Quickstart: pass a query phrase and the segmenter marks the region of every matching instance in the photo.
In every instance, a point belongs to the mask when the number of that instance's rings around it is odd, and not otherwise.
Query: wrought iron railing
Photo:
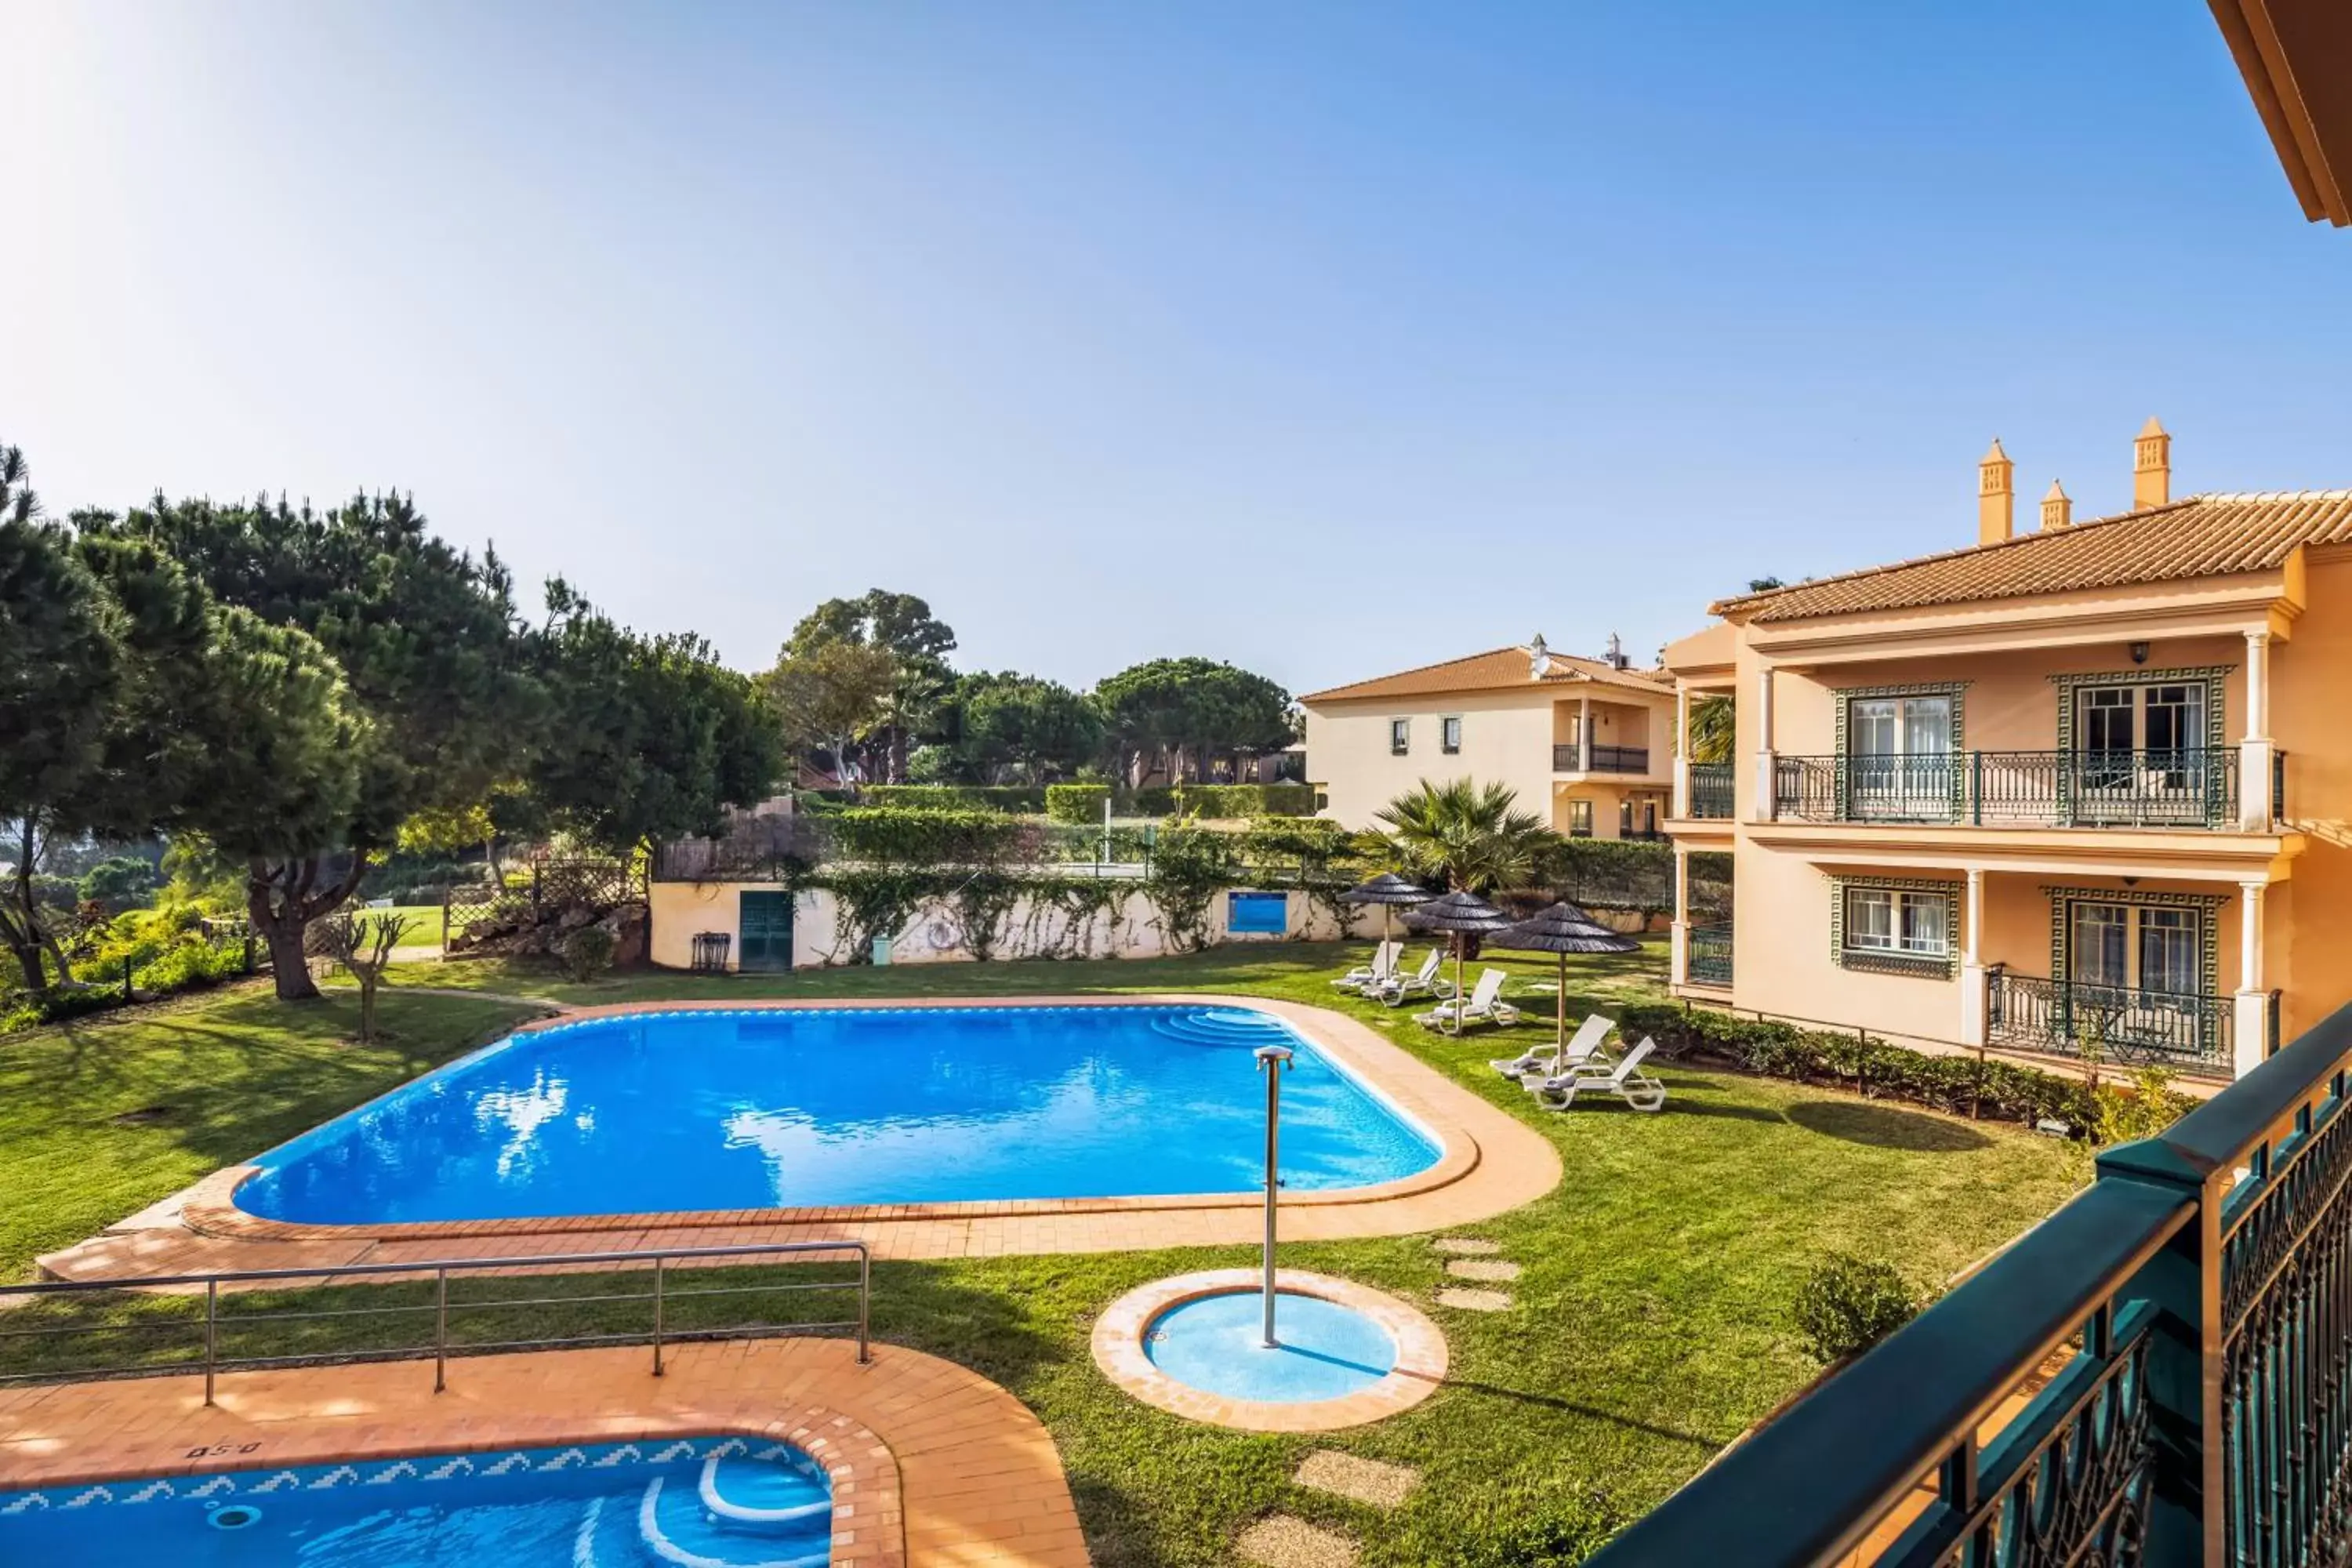
[[[2095,1184],[1906,1326],[1739,1445],[1592,1560],[1602,1568],[1687,1563],[1768,1568],[1852,1562],[1859,1568],[2097,1564],[2177,1568],[2311,1568],[2343,1563],[2352,1543],[2352,1008],[2344,1009],[2157,1137],[2103,1152]]]
[[[1688,814],[1691,819],[1718,820],[1730,818],[1734,813],[1734,763],[1693,763],[1690,767]]]
[[[1649,752],[1647,748],[1594,744],[1588,748],[1570,743],[1553,747],[1553,771],[1558,772],[1597,772],[1645,774],[1649,772]]]
[[[866,1242],[845,1239],[374,1263],[0,1286],[0,1385],[202,1373],[205,1404],[213,1405],[217,1379],[224,1373],[367,1362],[432,1360],[436,1392],[443,1391],[451,1357],[617,1344],[649,1344],[653,1374],[663,1373],[666,1347],[682,1342],[817,1332],[853,1333],[861,1364],[869,1359],[871,1262]],[[683,1321],[679,1313],[702,1300],[749,1296],[786,1297],[819,1291],[855,1292],[855,1316],[822,1321],[793,1318],[721,1327]],[[672,1266],[745,1264],[814,1254],[836,1254],[856,1264],[851,1277],[682,1287],[670,1283]],[[357,1348],[349,1339],[331,1350],[290,1350],[320,1321],[413,1322],[429,1319],[431,1335]],[[451,1294],[452,1279],[584,1271],[593,1272],[594,1290],[572,1296],[543,1289],[476,1297]],[[240,1307],[267,1289],[401,1282],[429,1281],[432,1294],[396,1301],[323,1300],[306,1288],[287,1306]],[[122,1343],[127,1334],[139,1348],[112,1360],[59,1364],[45,1350],[61,1341]],[[135,1293],[166,1293],[199,1303],[198,1310],[131,1313],[121,1308]],[[452,1334],[452,1320],[488,1314],[525,1325],[520,1332]],[[586,1305],[599,1309],[585,1332],[554,1331],[560,1314]],[[611,1308],[641,1303],[643,1326],[613,1329]],[[259,1348],[275,1335],[274,1353],[236,1354],[231,1342]],[[647,1275],[640,1289],[628,1289],[632,1271]],[[100,1307],[94,1313],[73,1310],[82,1301]]]
[[[2238,825],[2239,752],[2232,747],[2109,752],[1973,752],[1909,755],[1782,756],[1776,759],[1775,807],[1779,816],[1817,821],[1962,822],[1975,825],[2224,828]],[[2283,799],[2283,784],[2274,780],[2273,794]]]
[[[1688,931],[1687,975],[1689,983],[1727,986],[1733,983],[1733,932],[1730,921],[1694,925]]]
[[[2158,1064],[2194,1073],[2227,1073],[2232,1060],[2233,1003],[2231,997],[2060,981],[2012,973],[2000,964],[1985,971],[1988,1042],[2007,1048],[2077,1058],[2095,1048],[2101,1060],[2126,1065]]]

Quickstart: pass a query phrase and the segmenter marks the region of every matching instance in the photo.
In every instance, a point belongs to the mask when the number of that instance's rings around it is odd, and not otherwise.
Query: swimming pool
[[[722,1437],[584,1446],[151,1478],[0,1494],[0,1563],[168,1563],[244,1568],[444,1568],[452,1564],[497,1563],[501,1568],[663,1568],[688,1563],[716,1568],[817,1568],[830,1559],[832,1493],[824,1470],[799,1448],[768,1440]]]
[[[611,1016],[527,1032],[421,1079],[262,1156],[233,1200],[246,1214],[294,1223],[355,1225],[977,1201],[1247,1193],[1262,1183],[1265,1090],[1252,1051],[1272,1042],[1297,1051],[1283,1087],[1282,1175],[1290,1191],[1322,1191],[1375,1184],[1418,1173],[1438,1161],[1440,1145],[1277,1017],[1254,1009],[1204,1005],[690,1010]]]

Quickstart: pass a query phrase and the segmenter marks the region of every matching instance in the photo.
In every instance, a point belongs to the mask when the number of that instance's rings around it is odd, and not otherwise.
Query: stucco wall
[[[998,930],[994,959],[1152,957],[1171,950],[1157,910],[1140,889],[1125,891],[1110,909],[1076,916],[1057,907],[1018,901]],[[660,967],[685,968],[690,965],[692,937],[700,932],[723,932],[736,938],[730,953],[740,959],[739,895],[745,891],[774,891],[773,883],[665,883],[653,885],[651,962]],[[1346,931],[1303,892],[1286,890],[1286,930],[1282,936],[1230,933],[1225,927],[1230,900],[1222,893],[1211,900],[1206,923],[1211,944],[1328,940],[1379,931],[1378,910],[1351,911]],[[922,905],[893,937],[893,963],[971,962],[974,956],[953,905],[938,900]],[[794,898],[793,967],[812,967],[848,962],[851,956],[834,895],[822,889],[803,889]]]
[[[2352,561],[2313,562],[2306,574],[2307,607],[2288,641],[2272,647],[2272,733],[2286,752],[2286,809],[2289,826],[2305,836],[2305,848],[2294,864],[2291,882],[2273,887],[2267,907],[2269,980],[2284,990],[2283,1037],[2291,1040],[2352,1000],[2352,963],[2346,959],[2347,933],[2352,933]]]

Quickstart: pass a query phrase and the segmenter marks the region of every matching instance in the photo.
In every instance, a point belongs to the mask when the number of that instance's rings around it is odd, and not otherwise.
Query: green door
[[[786,971],[792,967],[793,894],[786,891],[743,891],[739,896],[740,968],[746,972]]]

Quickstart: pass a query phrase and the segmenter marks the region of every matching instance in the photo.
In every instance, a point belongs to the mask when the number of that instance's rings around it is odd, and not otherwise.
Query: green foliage
[[[115,910],[145,901],[157,888],[161,879],[155,865],[143,858],[116,856],[99,862],[82,876],[78,888],[81,901],[102,904]]]
[[[1244,845],[1241,837],[1214,829],[1176,827],[1158,837],[1146,890],[1171,952],[1195,952],[1207,946],[1211,934],[1210,910],[1215,896],[1244,879]]]
[[[1279,783],[1242,784],[1185,784],[1170,790],[1170,815],[1226,820],[1262,816],[1312,816],[1316,809],[1314,787],[1304,784]]]
[[[1734,760],[1736,712],[1733,698],[1723,693],[1698,698],[1691,704],[1689,759],[1696,764],[1722,763]]]
[[[819,749],[830,753],[837,778],[849,774],[855,748],[880,725],[898,666],[887,652],[854,642],[830,640],[801,651],[787,650],[759,680],[758,688],[778,727],[780,739],[789,755]]]
[[[1584,907],[1637,911],[1647,915],[1671,911],[1674,907],[1674,852],[1672,845],[1640,841],[1557,837],[1546,844],[1531,877],[1534,882],[1557,891],[1559,896]]]
[[[1499,783],[1481,784],[1464,777],[1438,784],[1426,780],[1375,814],[1399,862],[1427,883],[1477,893],[1525,884],[1558,839],[1540,816],[1516,809],[1516,793]]]
[[[1046,786],[1044,794],[1045,813],[1054,821],[1076,826],[1096,826],[1103,821],[1105,805],[1112,800],[1112,787],[1106,784],[1058,784]]]
[[[1916,1292],[1893,1266],[1841,1253],[1831,1255],[1814,1268],[1801,1286],[1792,1308],[1792,1318],[1811,1353],[1823,1363],[1833,1363],[1865,1352],[1917,1315],[1923,1305]]]
[[[578,984],[594,980],[612,967],[618,946],[614,933],[601,925],[591,924],[575,930],[563,938],[560,950],[560,959],[566,976]]]
[[[1034,826],[1016,816],[982,809],[930,809],[891,806],[857,806],[827,814],[823,820],[833,852],[838,858],[871,864],[925,867],[994,865],[1035,844],[1040,836]]]
[[[1274,681],[1226,663],[1198,658],[1157,659],[1128,668],[1100,681],[1093,696],[1119,768],[1130,780],[1139,778],[1152,764],[1164,763],[1171,776],[1180,780],[1199,776],[1213,756],[1274,751],[1290,743],[1297,730],[1288,694]]]
[[[1050,789],[1063,787],[1025,784],[991,785],[952,784],[874,785],[864,791],[862,798],[872,805],[934,809],[984,809],[1008,813],[1034,814],[1046,810]]]
[[[2149,1066],[2136,1069],[2127,1087],[2101,1081],[2092,1092],[2089,1122],[2090,1142],[2096,1146],[2132,1142],[2158,1136],[2198,1105],[2198,1100],[2172,1088],[2176,1075],[2160,1067]]]
[[[136,991],[162,995],[211,985],[246,973],[246,957],[243,942],[215,943],[189,935],[168,948],[157,959],[133,972],[133,985]]]
[[[1441,1537],[1417,1543],[1411,1559],[1445,1568],[1573,1568],[1599,1552],[1621,1523],[1602,1497],[1548,1495],[1530,1499],[1510,1498],[1473,1522],[1454,1521]]]
[[[782,663],[811,660],[828,649],[856,647],[872,656],[872,667],[883,672],[869,721],[884,742],[881,772],[887,783],[905,783],[908,750],[915,730],[926,724],[954,680],[945,656],[956,647],[955,633],[919,596],[876,588],[856,598],[826,600],[798,623],[784,648]]]
[[[1056,682],[1010,672],[982,672],[962,676],[938,705],[934,721],[940,745],[926,749],[945,752],[944,763],[955,778],[991,782],[1039,781],[1069,776],[1101,752],[1105,728],[1099,710],[1084,697]]]

